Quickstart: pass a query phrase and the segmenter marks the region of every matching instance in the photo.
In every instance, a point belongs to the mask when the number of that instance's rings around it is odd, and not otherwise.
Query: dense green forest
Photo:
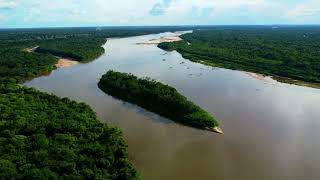
[[[208,129],[212,130],[219,126],[218,123],[210,114],[199,107],[180,94],[179,94],[177,90],[171,87],[147,78],[140,79],[133,75],[129,74],[111,71],[109,71],[104,75],[103,75],[98,84],[99,88],[106,93],[125,101],[138,105],[146,109],[168,118],[172,119],[172,120],[183,124],[202,129]]]
[[[66,98],[61,99],[55,96],[39,92],[32,89],[22,87],[12,84],[3,85],[0,85],[0,179],[138,179],[139,177],[137,173],[128,160],[128,156],[126,150],[126,145],[121,136],[120,130],[116,128],[111,128],[97,120],[96,116],[89,106],[83,103],[77,103]]]
[[[196,28],[206,28],[206,26],[143,26],[145,27],[139,26],[132,26],[130,27],[81,27],[59,28],[48,28],[16,29],[0,29],[0,41],[12,42],[17,41],[22,42],[40,40],[61,39],[77,37],[100,37],[104,38],[117,37],[125,37],[142,35],[159,33],[171,31],[172,32],[178,31],[189,30]]]
[[[320,28],[317,26],[290,26],[272,27],[268,26],[258,27],[217,27],[206,30],[197,30],[192,33],[181,35],[184,41],[171,43],[165,43],[159,44],[159,47],[166,50],[176,50],[186,58],[196,62],[204,63],[210,65],[233,69],[256,72],[263,74],[288,78],[316,83],[320,83]]]
[[[47,40],[58,40],[78,38],[101,38],[103,39],[115,37],[125,37],[142,35],[159,33],[171,31],[170,32],[189,30],[195,28],[199,28],[199,26],[148,26],[144,27],[138,26],[139,27],[132,26],[130,27],[83,27],[61,28],[48,28],[16,29],[0,29],[0,42],[4,43],[13,42],[20,42],[20,44],[17,43],[16,46],[24,46],[21,42],[30,44],[30,42],[37,42]]]
[[[54,65],[58,62],[57,58],[50,55],[45,54],[31,53],[24,51],[20,49],[8,49],[0,52],[0,83],[7,82],[22,82],[26,80],[31,79],[40,75],[50,73],[54,69]]]
[[[101,46],[106,42],[106,38],[84,37],[75,37],[77,38],[72,38],[62,39],[58,41],[56,40],[49,40],[39,43],[39,47],[37,48],[36,48],[35,52],[46,54],[51,54],[55,56],[71,58],[78,61],[83,62],[87,62],[95,59],[104,53],[105,49]]]
[[[55,68],[54,65],[59,61],[53,56],[48,54],[32,53],[28,52],[27,49],[35,46],[39,43],[36,41],[29,41],[21,43],[16,41],[10,42],[4,41],[0,41],[0,83],[16,82],[20,83],[26,80],[31,79],[40,75],[49,73]]]

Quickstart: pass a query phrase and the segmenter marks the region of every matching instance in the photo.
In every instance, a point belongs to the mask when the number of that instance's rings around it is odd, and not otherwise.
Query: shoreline
[[[76,60],[70,58],[62,57],[54,56],[58,59],[58,63],[55,64],[54,67],[59,68],[64,68],[69,67],[80,64],[80,62]],[[39,46],[33,46],[35,47],[27,48],[26,48],[22,50],[30,53],[34,53],[35,51]]]
[[[244,73],[252,78],[262,81],[264,83],[272,85],[278,85],[275,83],[277,82],[285,84],[298,86],[301,87],[305,87],[309,88],[320,89],[320,83],[304,81],[303,80],[291,79],[291,78],[274,75],[266,74],[262,74],[257,72],[241,70],[240,69],[230,68],[224,67],[223,65],[217,64],[203,60],[195,60],[185,56],[184,54],[174,49],[175,50],[168,50],[158,47],[161,49],[167,52],[171,51],[175,51],[177,52],[185,59],[192,62],[201,64],[212,67],[221,68],[230,70],[239,71]],[[276,81],[276,82],[272,82],[272,80]],[[269,78],[271,79],[266,79],[266,77]]]
[[[215,133],[223,135],[224,134],[223,129],[217,126],[217,127],[212,128],[212,131]]]
[[[173,42],[182,41],[183,39],[178,36],[180,35],[178,35],[174,36],[162,37],[158,39],[153,39],[146,41],[148,42],[136,43],[138,45],[145,45],[158,44],[166,42]]]
[[[212,67],[221,68],[236,71],[242,72],[248,76],[257,80],[261,81],[266,84],[273,85],[279,85],[276,83],[281,83],[290,85],[294,85],[296,86],[309,88],[320,89],[320,83],[310,82],[305,81],[301,80],[292,79],[287,77],[283,77],[275,75],[260,74],[260,73],[241,70],[223,67],[224,66],[214,64],[214,63],[203,61],[196,61],[183,57],[186,59],[190,61]],[[177,51],[177,52],[183,56],[183,54]]]
[[[58,63],[56,64],[55,65],[56,68],[64,68],[74,66],[80,64],[80,62],[69,58],[58,57]]]
[[[271,77],[266,75],[261,74],[252,72],[249,72],[243,71],[246,75],[250,76],[250,77],[262,82],[265,84],[275,85],[275,82],[273,82],[277,80],[275,80]]]

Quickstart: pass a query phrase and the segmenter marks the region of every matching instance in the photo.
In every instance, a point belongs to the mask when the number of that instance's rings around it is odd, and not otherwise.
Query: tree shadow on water
[[[141,114],[149,119],[154,122],[164,124],[174,124],[175,122],[167,118],[161,116],[157,114],[147,110],[137,105],[133,104],[117,99],[117,100],[121,101],[121,102],[124,107],[134,111],[135,112]]]

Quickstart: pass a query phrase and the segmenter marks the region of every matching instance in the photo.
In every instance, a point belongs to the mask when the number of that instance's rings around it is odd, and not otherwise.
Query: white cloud
[[[265,0],[213,0],[187,0],[189,1],[183,0],[174,0],[167,6],[168,10],[166,11],[173,11],[176,13],[180,11],[184,11],[193,7],[204,8],[222,9],[226,9],[243,7],[258,8],[263,6],[267,3],[266,2]]]
[[[271,4],[270,0],[171,0],[170,3],[166,3],[166,7],[162,5],[160,11],[155,11],[157,16],[151,17],[146,18],[145,23],[150,24],[167,24],[171,25],[176,24],[216,24],[214,23],[223,24],[241,24],[244,20],[236,21],[237,17],[232,15],[239,13],[246,14],[250,14],[259,13],[266,10]],[[149,11],[154,9],[157,4],[165,2],[165,0],[158,0],[153,4],[154,6],[149,7]],[[228,21],[222,22],[224,18],[224,20],[228,19]],[[250,25],[250,20],[246,23]],[[153,7],[153,9],[150,8]],[[267,11],[270,12],[270,10]]]
[[[70,25],[74,26],[81,25],[164,25],[187,24],[255,24],[286,23],[295,22],[294,18],[301,17],[309,17],[320,12],[319,0],[305,0],[304,4],[297,6],[298,1],[293,2],[289,0],[282,1],[280,0],[138,0],[49,0],[0,0],[0,9],[12,9],[14,10],[0,12],[8,19],[12,19],[12,24],[19,24],[14,22],[20,20],[26,24],[38,26],[39,25],[48,26]],[[309,21],[316,21],[315,18]]]
[[[161,6],[161,10],[156,17],[148,17],[147,23],[156,24],[158,23],[163,24],[212,24],[216,23],[221,24],[236,24],[244,22],[242,21],[237,21],[237,17],[232,15],[240,13],[245,14],[250,14],[259,13],[263,10],[269,9],[267,7],[271,6],[270,0],[172,0],[171,2],[166,4],[166,6]],[[163,0],[159,0],[153,4],[155,5],[165,1]],[[224,20],[228,19],[228,21],[222,22],[224,18]],[[247,24],[251,24],[248,21]],[[267,11],[270,12],[270,10]]]
[[[17,4],[16,3],[14,0],[0,0],[0,9],[11,9],[15,8]]]
[[[318,1],[308,1],[304,3],[297,6],[292,9],[291,9],[284,14],[289,18],[293,19],[297,19],[309,17],[310,18],[315,17],[320,15],[320,2]],[[319,21],[320,23],[320,18]]]
[[[4,15],[0,14],[0,21],[5,21],[6,19],[6,17]]]
[[[297,8],[291,11],[289,11],[287,15],[290,17],[294,17],[309,16],[313,16],[320,13],[320,8],[308,7],[301,7]]]
[[[134,20],[138,21],[139,19],[143,18],[148,15],[149,9],[155,2],[155,0],[142,0],[138,2],[133,0],[66,0],[43,1],[41,0],[21,0],[24,2],[21,6],[21,11],[25,11],[27,15],[24,18],[24,20],[29,22],[34,21],[42,22],[51,21],[49,22],[57,21],[86,23],[105,24],[115,24],[128,23]]]
[[[17,11],[25,13],[21,18],[26,22],[57,22],[62,21],[67,22],[78,23],[116,25],[132,25],[155,24],[188,24],[187,19],[186,19],[192,12],[194,8],[198,9],[194,17],[209,16],[206,18],[209,18],[216,14],[238,8],[253,9],[258,9],[264,6],[267,0],[139,0],[139,3],[135,0],[53,0],[49,1],[39,0],[10,0],[11,3],[19,2],[19,8]],[[9,0],[4,1],[9,2]]]

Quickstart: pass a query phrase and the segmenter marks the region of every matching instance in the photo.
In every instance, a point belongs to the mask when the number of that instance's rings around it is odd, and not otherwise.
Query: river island
[[[110,95],[120,99],[137,105],[145,109],[182,124],[197,128],[211,131],[222,134],[223,132],[219,125],[218,121],[207,112],[192,102],[182,95],[174,88],[156,81],[149,78],[139,78],[131,74],[112,71],[109,71],[103,75],[98,84],[98,86],[101,90]]]

